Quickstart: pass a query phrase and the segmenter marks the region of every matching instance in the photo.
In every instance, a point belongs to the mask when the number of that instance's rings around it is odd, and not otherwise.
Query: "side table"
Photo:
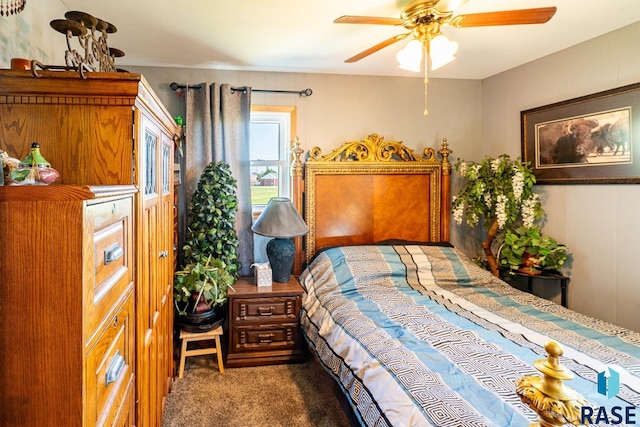
[[[566,308],[567,306],[567,288],[569,277],[563,275],[552,271],[543,270],[541,274],[536,275],[532,275],[520,272],[515,272],[516,276],[522,277],[526,278],[527,284],[527,292],[532,294],[533,282],[534,279],[538,279],[548,281],[559,281],[561,290],[561,305]]]
[[[299,323],[302,294],[303,290],[296,277],[292,276],[288,283],[274,283],[269,287],[257,287],[253,277],[241,277],[228,292],[228,300],[229,304],[227,324],[227,334],[228,340],[226,366],[227,368],[273,364],[303,362],[305,357]]]

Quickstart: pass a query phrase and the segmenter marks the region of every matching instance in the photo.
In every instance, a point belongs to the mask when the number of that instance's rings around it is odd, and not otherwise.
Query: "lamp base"
[[[266,251],[272,270],[272,278],[274,282],[283,283],[289,282],[295,255],[295,246],[292,239],[284,238],[272,238],[267,244]]]

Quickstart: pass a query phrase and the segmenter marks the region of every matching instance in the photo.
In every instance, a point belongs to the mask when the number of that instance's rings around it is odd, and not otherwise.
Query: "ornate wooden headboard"
[[[437,160],[433,148],[426,148],[421,156],[398,141],[388,141],[376,134],[370,134],[361,141],[347,142],[324,157],[317,146],[312,149],[304,166],[299,158],[303,151],[297,146],[294,150],[295,159],[292,168],[294,183],[294,204],[301,211],[310,231],[306,238],[296,240],[297,252],[294,274],[299,274],[304,263],[308,262],[318,249],[328,246],[366,244],[391,239],[400,239],[413,241],[448,242],[450,234],[450,182],[451,164],[447,158],[452,152],[444,138],[439,154],[442,160]]]

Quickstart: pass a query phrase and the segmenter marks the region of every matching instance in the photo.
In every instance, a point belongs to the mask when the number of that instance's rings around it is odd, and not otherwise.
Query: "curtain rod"
[[[311,96],[313,92],[310,88],[299,91],[277,90],[251,89],[252,92],[273,93],[286,93],[297,94],[302,97],[302,96],[306,97]],[[198,89],[199,91],[203,90],[201,85],[181,85],[175,82],[174,82],[169,85],[172,90],[185,89]],[[247,88],[245,87],[232,87],[231,92],[237,91],[241,91],[246,92]]]

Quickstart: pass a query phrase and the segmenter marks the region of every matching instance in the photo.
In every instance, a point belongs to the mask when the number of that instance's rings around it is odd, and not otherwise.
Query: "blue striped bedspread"
[[[575,374],[575,378],[565,383],[583,396],[593,408],[634,407],[639,410],[636,420],[640,424],[640,348],[640,334],[576,313],[552,302],[515,289],[477,266],[453,247],[406,245],[384,246],[373,245],[332,248],[318,254],[299,278],[306,292],[302,303],[301,322],[305,338],[326,370],[332,375],[348,398],[361,424],[367,426],[526,426],[537,420],[536,414],[521,401],[515,390],[515,382],[524,376],[541,374],[532,366],[535,360],[546,358],[545,343],[553,339],[563,346],[562,364]],[[620,374],[620,389],[615,397],[607,397],[598,393],[597,377],[609,367]]]

